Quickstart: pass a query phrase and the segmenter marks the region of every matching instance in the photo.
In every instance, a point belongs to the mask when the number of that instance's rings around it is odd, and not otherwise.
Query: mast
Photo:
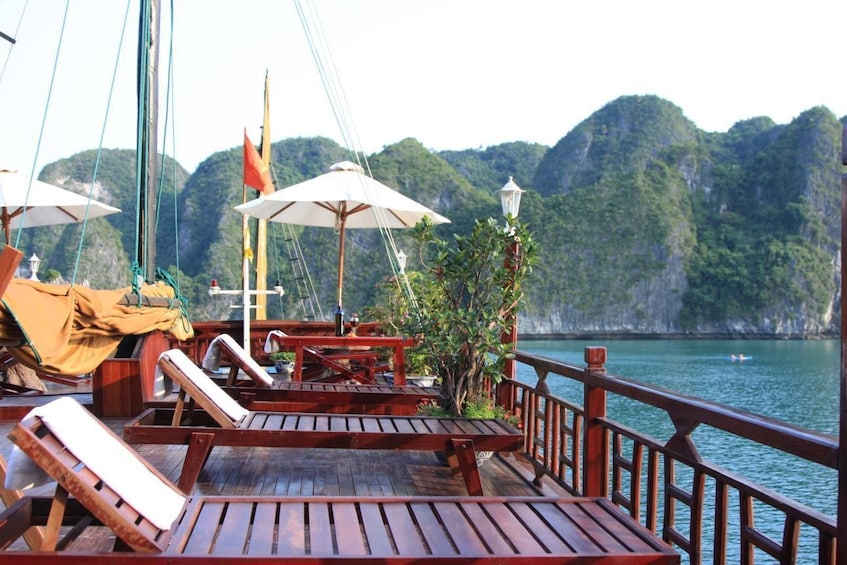
[[[267,296],[264,292],[267,288],[267,219],[259,219],[257,223],[256,266],[256,320],[267,320]],[[264,97],[263,123],[260,153],[264,167],[269,171],[271,151],[269,116],[269,87],[268,74],[266,70]]]
[[[157,148],[158,126],[158,69],[160,14],[160,0],[142,0],[140,10],[137,77],[138,83],[138,103],[137,126],[138,130],[136,171],[137,175],[138,213],[136,260],[147,281],[155,280],[156,258],[156,223],[158,152]]]

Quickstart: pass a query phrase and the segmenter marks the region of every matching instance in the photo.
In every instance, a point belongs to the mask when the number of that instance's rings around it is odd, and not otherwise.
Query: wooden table
[[[284,349],[293,349],[295,353],[295,365],[292,377],[293,381],[302,381],[302,371],[304,359],[304,349],[318,347],[337,348],[335,349],[348,348],[377,347],[389,348],[393,349],[393,361],[394,385],[406,385],[405,367],[405,356],[404,349],[413,345],[415,341],[407,337],[393,336],[364,337],[342,336],[282,336],[271,334],[272,338]]]

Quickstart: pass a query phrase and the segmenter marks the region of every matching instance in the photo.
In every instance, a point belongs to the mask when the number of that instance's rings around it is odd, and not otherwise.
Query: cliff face
[[[368,158],[374,177],[447,216],[453,222],[437,228],[442,237],[468,232],[476,219],[501,216],[496,192],[511,177],[525,190],[520,216],[540,243],[540,263],[527,284],[527,301],[519,319],[521,335],[596,335],[813,337],[837,332],[840,325],[840,150],[842,125],[826,108],[812,108],[783,126],[763,116],[738,123],[726,133],[701,132],[674,104],[653,96],[626,96],[606,104],[565,135],[553,148],[518,141],[480,150],[432,152],[413,139],[403,140]],[[158,264],[178,279],[194,321],[239,315],[229,305],[241,299],[210,298],[207,291],[213,277],[224,289],[241,287],[241,216],[232,209],[242,198],[241,146],[209,156],[192,175],[168,163],[157,235]],[[26,229],[20,247],[45,259],[42,268],[68,280],[77,268],[77,280],[108,288],[128,285],[133,254],[136,247],[134,151],[104,151],[94,196],[124,211],[89,223],[77,267],[78,226]],[[334,311],[338,237],[331,229],[297,227],[286,234],[279,224],[269,224],[268,288],[280,280],[288,293],[269,302],[268,318],[298,318],[302,314],[292,265],[296,260],[307,268],[325,313]],[[391,274],[385,243],[375,229],[349,234],[345,262],[345,310],[360,313],[375,300],[377,286]],[[349,158],[349,153],[328,138],[287,139],[273,144],[274,175],[280,188],[324,173],[329,164]],[[87,151],[44,168],[42,179],[87,193],[97,151]],[[407,270],[419,269],[409,236],[400,229],[392,235],[396,248],[411,256]]]
[[[673,105],[654,97],[628,97],[613,102],[580,125],[548,152],[537,171],[533,187],[552,198],[559,197],[565,218],[546,217],[542,237],[546,268],[543,276],[560,274],[561,285],[545,280],[531,286],[527,307],[519,322],[523,335],[735,335],[781,337],[810,337],[838,332],[840,170],[837,164],[840,125],[826,109],[811,109],[787,126],[778,126],[763,118],[749,121],[722,135],[698,132]]]

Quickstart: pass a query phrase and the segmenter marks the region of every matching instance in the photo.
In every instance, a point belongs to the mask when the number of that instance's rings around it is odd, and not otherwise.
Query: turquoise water
[[[525,341],[518,343],[521,351],[584,367],[583,352],[587,345],[606,347],[608,373],[738,408],[820,432],[837,435],[839,411],[840,343],[836,340],[789,341],[755,340],[695,340]],[[691,435],[704,460],[715,463],[797,501],[834,517],[836,512],[837,478],[835,471],[732,436],[718,430],[700,427]],[[666,441],[674,431],[665,412],[610,395],[607,410],[610,418]],[[568,379],[550,374],[547,380],[552,392],[582,405],[582,388]],[[538,380],[532,368],[518,364],[518,380],[533,384]],[[767,531],[779,539],[782,523],[775,519]],[[744,361],[730,358],[743,353]],[[759,519],[765,520],[768,512],[758,515]]]

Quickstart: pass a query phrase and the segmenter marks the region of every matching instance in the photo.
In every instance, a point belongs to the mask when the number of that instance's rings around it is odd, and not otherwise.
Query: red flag
[[[267,195],[274,192],[273,184],[268,167],[262,161],[262,159],[247,135],[245,129],[244,138],[244,160],[243,184],[250,186],[260,191],[261,195]]]

